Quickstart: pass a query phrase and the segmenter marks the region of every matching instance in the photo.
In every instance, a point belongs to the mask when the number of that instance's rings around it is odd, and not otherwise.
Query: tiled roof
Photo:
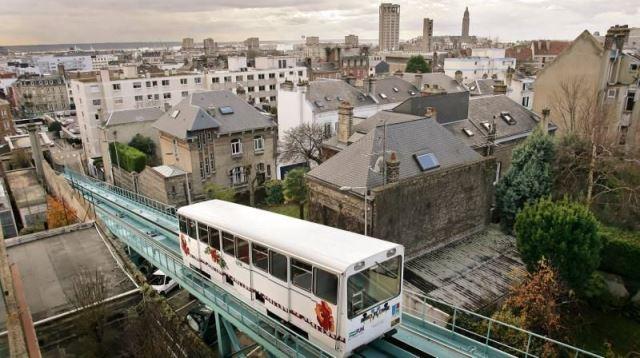
[[[436,118],[438,122],[442,124],[467,118],[468,112],[469,92],[459,92],[443,94],[437,94],[425,96],[421,96],[408,99],[393,109],[394,112],[423,116],[425,115],[427,107],[432,107],[436,109]]]
[[[523,45],[518,45],[505,50],[505,56],[509,58],[515,58],[517,62],[526,62],[532,60],[532,54],[531,47]]]
[[[338,187],[345,186],[374,188],[383,184],[381,155],[384,150],[395,151],[400,164],[400,180],[424,174],[413,155],[425,153],[433,153],[439,162],[440,166],[427,172],[435,172],[441,169],[475,161],[481,159],[480,155],[471,149],[464,143],[456,138],[440,124],[431,119],[417,117],[417,119],[386,125],[379,125],[357,141],[309,172],[308,176]],[[361,193],[363,190],[353,190]]]
[[[314,112],[319,112],[334,111],[338,110],[340,101],[348,101],[352,106],[357,107],[376,104],[376,103],[361,90],[348,84],[348,83],[342,80],[328,79],[321,79],[309,82],[308,92],[305,98],[311,103]]]
[[[154,170],[164,177],[167,178],[183,175],[186,173],[181,169],[171,165],[161,165],[151,168]]]
[[[117,125],[130,123],[137,122],[154,121],[161,117],[164,112],[159,108],[152,107],[150,108],[135,109],[127,110],[123,110],[111,112],[105,124],[106,127]]]
[[[263,114],[247,103],[241,98],[229,91],[221,90],[217,91],[196,92],[191,94],[163,115],[154,125],[159,130],[183,139],[187,137],[189,132],[207,129],[216,129],[220,134],[238,132],[256,129],[274,127],[275,125],[271,118]],[[232,113],[222,113],[225,107],[229,107]]]
[[[439,88],[443,88],[447,93],[460,92],[466,91],[466,89],[462,86],[454,79],[450,77],[443,73],[423,73],[425,74],[420,74],[422,77],[419,90],[425,85],[423,84],[428,84],[433,87],[433,85],[438,85]],[[402,76],[403,79],[415,85],[416,77],[417,74],[413,73],[404,73]]]
[[[557,56],[568,47],[571,43],[571,41],[544,40],[543,40],[533,40],[532,43],[533,56],[543,56],[550,55]]]

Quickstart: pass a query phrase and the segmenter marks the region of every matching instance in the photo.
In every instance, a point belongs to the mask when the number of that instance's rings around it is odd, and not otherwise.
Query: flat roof
[[[98,269],[105,274],[106,284],[108,288],[107,296],[112,297],[136,288],[134,284],[120,268],[99,235],[95,226],[91,224],[77,224],[66,228],[76,228],[69,232],[58,229],[50,230],[53,236],[42,237],[43,232],[7,240],[7,250],[10,261],[18,266],[24,287],[25,295],[34,321],[38,321],[73,309],[68,297],[73,295],[73,279],[75,275],[83,270],[93,270]],[[6,314],[4,305],[0,305],[0,326],[5,327]],[[36,237],[32,242],[26,239]],[[23,243],[18,240],[29,241]]]
[[[10,190],[18,208],[21,208],[43,204],[47,204],[46,197],[46,193],[44,189],[38,181],[35,168],[29,168],[7,171],[5,174],[8,186]]]
[[[242,205],[219,200],[212,200],[182,207],[178,210],[179,214],[184,215],[197,221],[238,235],[257,243],[261,243],[284,253],[296,256],[300,258],[313,257],[313,263],[323,266],[328,269],[338,272],[345,272],[351,265],[396,247],[399,253],[403,251],[402,246],[394,243],[323,225],[278,214]]]

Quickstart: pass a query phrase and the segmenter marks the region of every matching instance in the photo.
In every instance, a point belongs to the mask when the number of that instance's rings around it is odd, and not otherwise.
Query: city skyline
[[[218,1],[215,5],[199,0],[186,3],[175,1],[156,2],[143,0],[134,3],[122,0],[77,3],[71,0],[51,0],[43,4],[34,0],[26,0],[2,6],[6,10],[0,16],[0,45],[28,45],[32,44],[170,41],[178,41],[184,37],[192,37],[200,44],[204,38],[212,37],[217,41],[241,41],[248,37],[257,36],[264,40],[296,40],[305,35],[316,35],[323,39],[339,39],[350,32],[364,38],[377,39],[379,2],[365,4],[330,0],[302,3],[291,0],[279,0],[268,2],[248,1],[240,5],[229,0]],[[487,2],[473,1],[419,1],[410,0],[392,2],[401,5],[400,40],[406,40],[422,34],[422,18],[427,17],[434,19],[434,35],[459,35],[463,11],[468,5],[471,15],[470,34],[508,41],[544,38],[573,39],[584,29],[603,32],[610,24],[627,23],[637,27],[637,19],[640,14],[640,5],[630,0],[620,0],[604,3],[593,0],[579,2],[575,1],[527,0],[509,1],[495,0]]]

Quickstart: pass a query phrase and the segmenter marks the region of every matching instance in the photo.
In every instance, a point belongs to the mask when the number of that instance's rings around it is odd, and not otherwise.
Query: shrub
[[[600,261],[601,240],[598,231],[598,222],[590,211],[583,205],[571,202],[567,199],[555,203],[549,198],[544,198],[532,205],[528,205],[517,215],[515,227],[518,250],[529,271],[533,272],[541,259],[546,258],[553,267],[557,268],[561,277],[573,288],[582,288],[598,266]]]
[[[220,185],[213,183],[208,183],[203,187],[206,197],[209,199],[216,199],[225,201],[234,202],[235,200],[235,193],[234,189],[228,187],[224,187]]]
[[[155,144],[151,138],[142,135],[138,133],[133,137],[129,143],[129,146],[133,147],[139,150],[149,156],[155,156],[156,152],[155,151]]]
[[[601,253],[601,264],[600,268],[604,271],[617,274],[635,280],[640,280],[640,233],[625,231],[609,227],[605,227],[600,230],[603,242],[603,247]]]
[[[496,204],[502,227],[507,231],[511,231],[517,214],[526,204],[534,202],[541,198],[551,194],[552,182],[552,164],[555,153],[554,144],[550,136],[537,129],[528,139],[514,150],[512,165],[504,177],[499,182],[496,188]]]
[[[270,180],[265,183],[265,201],[267,205],[281,205],[284,201],[284,190],[282,181],[276,180]]]
[[[140,173],[145,167],[148,159],[144,153],[137,149],[121,143],[116,142],[114,143],[110,143],[109,147],[110,151],[112,165],[117,166],[129,172],[134,171]],[[116,153],[116,149],[117,147],[117,156]]]

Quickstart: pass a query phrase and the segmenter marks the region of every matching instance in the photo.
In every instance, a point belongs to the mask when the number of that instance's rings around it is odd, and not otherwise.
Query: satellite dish
[[[383,156],[379,156],[374,165],[373,168],[369,168],[372,172],[377,173],[379,174],[381,171],[381,167],[383,160]]]

